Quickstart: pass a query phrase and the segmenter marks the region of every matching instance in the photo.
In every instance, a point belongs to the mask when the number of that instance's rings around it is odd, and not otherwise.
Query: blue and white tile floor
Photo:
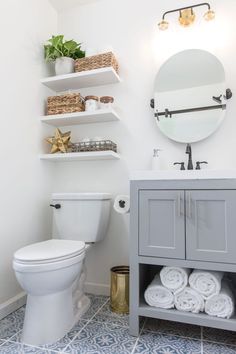
[[[206,328],[159,320],[147,319],[142,322],[140,334],[138,338],[133,337],[129,335],[128,324],[128,316],[122,316],[112,313],[109,308],[109,298],[102,296],[97,296],[89,295],[92,303],[90,308],[84,316],[64,338],[52,345],[37,347],[22,344],[20,340],[24,314],[24,307],[23,307],[0,321],[0,354],[33,354],[56,354],[60,353],[83,354],[192,354],[236,354],[236,333]]]

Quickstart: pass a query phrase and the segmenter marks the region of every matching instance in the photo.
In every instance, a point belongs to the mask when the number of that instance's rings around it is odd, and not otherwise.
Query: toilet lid
[[[63,240],[52,239],[52,240],[45,241],[33,244],[20,249],[14,254],[14,258],[16,261],[33,263],[34,262],[40,262],[60,260],[73,257],[79,255],[85,251],[85,243],[81,241]]]

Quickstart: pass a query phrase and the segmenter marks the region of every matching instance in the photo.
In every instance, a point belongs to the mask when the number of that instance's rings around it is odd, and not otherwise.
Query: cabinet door
[[[172,191],[141,190],[139,193],[139,254],[146,256],[153,256],[185,259],[185,229],[184,206],[184,191],[170,190]]]
[[[207,190],[203,191],[186,191],[186,251],[187,259],[192,260],[197,260],[218,262],[231,263],[236,263],[236,190]]]

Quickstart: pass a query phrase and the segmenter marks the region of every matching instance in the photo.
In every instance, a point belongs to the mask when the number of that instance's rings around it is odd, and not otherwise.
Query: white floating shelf
[[[121,81],[119,76],[116,72],[113,67],[104,68],[86,71],[64,75],[55,76],[46,78],[41,80],[41,83],[56,92],[60,92],[68,90],[76,90],[82,88],[92,87],[113,84],[117,83]]]
[[[83,124],[98,123],[113,121],[117,121],[120,119],[118,115],[113,109],[109,110],[108,109],[102,110],[103,109],[92,112],[79,112],[66,114],[52,115],[44,116],[41,118],[41,122],[57,127],[58,126],[67,126]]]
[[[42,154],[39,156],[41,160],[47,160],[53,162],[81,161],[90,160],[116,160],[120,159],[120,155],[112,151],[97,151],[93,152],[84,152],[72,153],[68,153],[62,154],[64,153],[48,154]]]

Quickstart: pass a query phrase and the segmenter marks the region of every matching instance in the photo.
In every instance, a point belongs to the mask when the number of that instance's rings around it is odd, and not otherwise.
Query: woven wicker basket
[[[116,72],[118,73],[119,69],[118,61],[117,60],[112,52],[107,52],[109,53],[105,53],[88,57],[83,58],[75,60],[75,72],[78,72],[91,70],[108,67],[113,67]]]
[[[47,102],[47,115],[63,114],[68,113],[81,112],[85,110],[84,100],[80,94],[78,93],[70,93],[72,94],[61,95],[48,97]]]

